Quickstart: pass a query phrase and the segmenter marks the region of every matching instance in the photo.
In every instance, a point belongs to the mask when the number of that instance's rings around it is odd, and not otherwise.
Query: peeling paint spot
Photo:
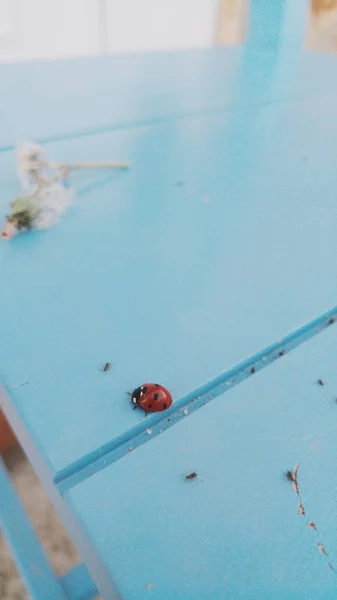
[[[318,549],[320,553],[321,553],[326,556],[328,555],[325,549],[321,543],[318,543],[317,546]]]
[[[300,503],[298,509],[298,514],[304,516],[305,516],[305,510],[303,504],[304,503]]]

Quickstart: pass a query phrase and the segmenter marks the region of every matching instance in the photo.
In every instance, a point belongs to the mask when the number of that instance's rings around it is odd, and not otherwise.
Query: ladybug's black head
[[[136,406],[138,405],[141,397],[145,392],[146,390],[147,389],[142,386],[137,388],[132,392],[131,399],[133,405]]]

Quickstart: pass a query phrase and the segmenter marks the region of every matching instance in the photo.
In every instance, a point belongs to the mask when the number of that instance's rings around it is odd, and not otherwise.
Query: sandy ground
[[[20,450],[13,450],[5,457],[15,484],[53,566],[58,573],[62,574],[74,565],[78,559],[77,554],[66,533],[60,523],[55,512],[23,454]],[[306,46],[314,50],[333,51],[337,50],[337,0],[313,0],[314,9],[309,20]],[[246,0],[222,0],[224,10],[221,16],[221,22],[217,33],[218,43],[239,43],[244,37],[246,22]],[[28,598],[5,543],[0,534],[0,600],[24,600]]]

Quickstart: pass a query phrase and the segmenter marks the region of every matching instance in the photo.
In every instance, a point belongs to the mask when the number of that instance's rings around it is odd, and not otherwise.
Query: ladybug
[[[172,397],[169,391],[161,385],[152,383],[146,383],[132,391],[131,398],[132,403],[134,406],[134,410],[138,406],[146,412],[161,412],[166,410],[172,405]]]

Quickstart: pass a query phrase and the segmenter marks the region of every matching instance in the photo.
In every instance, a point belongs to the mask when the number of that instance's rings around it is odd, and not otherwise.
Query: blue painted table
[[[332,598],[335,585],[334,573],[316,547],[314,534],[296,514],[296,499],[281,474],[309,453],[306,486],[317,477],[321,485],[305,491],[327,547],[333,552],[333,539],[325,523],[334,516],[329,501],[322,494],[322,482],[333,476],[328,450],[334,446],[331,433],[323,452],[311,453],[310,444],[334,426],[333,388],[328,395],[314,383],[319,376],[334,381],[334,326],[309,343],[308,339],[335,322],[336,314],[336,200],[335,187],[337,59],[297,51],[291,43],[289,51],[255,41],[242,48],[152,56],[122,57],[1,68],[2,151],[0,155],[1,218],[18,189],[12,140],[29,137],[45,143],[51,156],[61,161],[116,159],[131,161],[132,169],[122,173],[78,173],[72,181],[77,189],[77,203],[58,226],[45,232],[30,232],[0,246],[1,289],[0,354],[1,405],[44,484],[104,599],[144,598],[198,600],[206,598]],[[47,571],[46,579],[32,584],[31,593],[36,598],[90,597],[96,590],[84,566],[55,582],[26,521],[24,533]],[[26,580],[36,582],[29,553],[20,550],[19,520],[24,518],[4,470],[1,475],[0,516]],[[145,381],[159,381],[172,391],[174,403],[169,411],[147,417],[131,408],[127,393]],[[22,103],[22,90],[29,84],[34,102]],[[185,481],[183,475],[195,469],[200,475],[195,482]],[[106,374],[98,367],[109,360],[113,368]],[[243,381],[267,365],[266,370],[249,381]]]

